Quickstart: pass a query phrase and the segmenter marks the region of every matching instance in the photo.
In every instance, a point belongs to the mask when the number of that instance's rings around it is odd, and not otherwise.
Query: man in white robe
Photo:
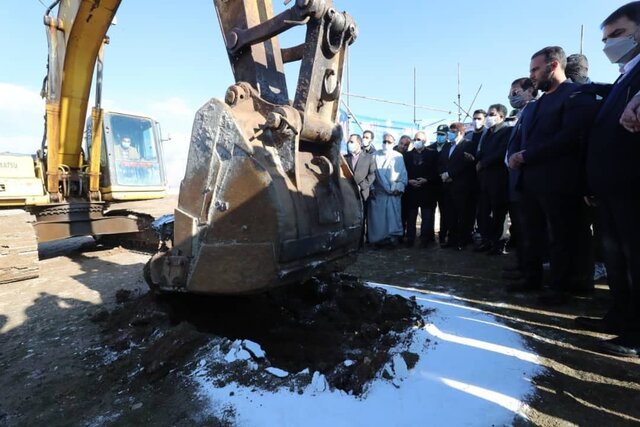
[[[393,150],[395,139],[392,135],[387,133],[383,137],[383,148],[375,152],[375,159],[377,167],[376,179],[373,185],[373,193],[370,199],[368,218],[368,241],[375,246],[398,245],[403,235],[403,231],[401,211],[401,197],[408,182],[408,178],[403,157],[400,153]]]

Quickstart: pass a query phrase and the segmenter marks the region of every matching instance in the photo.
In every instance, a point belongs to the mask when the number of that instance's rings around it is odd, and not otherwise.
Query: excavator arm
[[[342,129],[336,120],[340,98],[340,84],[348,46],[357,38],[357,27],[349,14],[335,10],[332,0],[297,0],[289,9],[274,15],[271,0],[214,0],[235,83],[228,88],[223,101],[211,99],[196,113],[184,178],[181,184],[171,249],[165,246],[151,258],[145,269],[147,281],[154,290],[215,294],[254,293],[275,286],[304,280],[320,271],[340,270],[358,249],[362,231],[362,207],[359,192],[340,154]],[[40,158],[44,166],[45,187],[51,203],[34,211],[38,219],[35,227],[40,241],[85,234],[94,235],[137,232],[140,228],[134,218],[105,214],[98,183],[101,152],[100,134],[103,117],[99,89],[92,117],[93,140],[88,166],[82,152],[82,138],[93,74],[108,30],[121,0],[55,0],[45,15],[49,46],[48,74],[46,81],[46,136]],[[305,39],[294,47],[280,48],[278,35],[299,24],[307,27]],[[288,93],[284,64],[297,61],[301,64],[293,101]],[[50,15],[57,6],[57,18]]]
[[[120,4],[120,0],[57,0],[47,10],[44,20],[47,30],[49,48],[48,69],[45,92],[46,104],[46,188],[52,202],[60,202],[64,199],[59,192],[61,176],[67,170],[78,170],[83,166],[82,151],[82,139],[91,86],[97,59],[108,29]],[[92,178],[91,189],[93,194],[97,193],[99,167],[99,163],[93,161],[88,172]],[[93,113],[94,124],[93,129],[101,129],[102,112],[98,106]],[[50,12],[58,5],[57,17],[51,16]],[[100,158],[98,152],[92,158]],[[99,148],[99,144],[92,145]]]

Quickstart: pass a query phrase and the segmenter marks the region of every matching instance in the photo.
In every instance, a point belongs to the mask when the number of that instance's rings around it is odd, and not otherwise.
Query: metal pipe
[[[296,26],[306,24],[315,11],[313,8],[301,8],[297,5],[280,13],[270,19],[264,21],[259,24],[247,29],[235,28],[226,35],[226,42],[227,48],[230,53],[236,53],[243,48],[263,42],[272,38]]]
[[[346,108],[348,112],[348,113],[354,120],[360,129],[363,131],[365,130],[357,118],[353,113],[349,106],[342,100],[341,101]]]
[[[342,95],[345,95],[357,98],[369,100],[391,104],[395,105],[410,106],[414,106],[412,104],[396,101],[387,100],[379,98],[366,96],[343,92]],[[452,114],[452,110],[448,110],[431,107],[419,105],[415,105],[416,108],[432,111],[443,112],[448,114]]]
[[[301,60],[303,59],[305,46],[303,43],[296,46],[281,49],[282,62],[289,63]]]

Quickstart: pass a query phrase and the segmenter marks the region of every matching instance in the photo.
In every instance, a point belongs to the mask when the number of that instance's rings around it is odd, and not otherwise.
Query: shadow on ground
[[[504,285],[500,278],[503,265],[514,262],[510,256],[490,257],[484,254],[467,251],[460,252],[433,247],[428,249],[418,248],[404,248],[375,250],[367,249],[360,254],[358,262],[346,270],[362,279],[416,289],[428,293],[444,293],[453,295],[463,303],[494,315],[506,327],[520,334],[530,348],[540,356],[540,362],[545,368],[545,372],[532,380],[538,393],[530,400],[531,411],[530,418],[537,425],[556,425],[559,420],[580,425],[620,425],[640,423],[640,360],[607,356],[597,351],[597,340],[608,337],[580,329],[572,320],[579,315],[601,316],[608,308],[609,296],[607,286],[598,286],[594,293],[584,297],[573,297],[567,305],[553,308],[536,305],[536,294],[511,294],[504,291]],[[516,424],[525,422],[516,420]]]

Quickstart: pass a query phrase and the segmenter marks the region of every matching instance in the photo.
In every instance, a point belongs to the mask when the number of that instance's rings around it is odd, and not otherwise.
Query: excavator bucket
[[[193,126],[186,172],[180,188],[179,203],[176,208],[172,249],[162,248],[147,264],[145,276],[153,290],[182,291],[210,294],[236,294],[258,292],[279,285],[302,281],[319,272],[344,268],[359,248],[362,230],[362,205],[357,187],[340,153],[343,129],[336,122],[343,63],[347,45],[355,38],[355,25],[349,15],[335,12],[329,1],[298,1],[294,7],[274,17],[252,14],[256,3],[271,6],[267,1],[249,1],[227,2],[220,0],[216,4],[237,83],[228,89],[224,102],[212,99],[197,112]],[[274,35],[290,27],[292,22],[308,22],[306,43],[282,55]],[[294,102],[288,102],[282,68],[282,56],[302,60],[298,87]]]

